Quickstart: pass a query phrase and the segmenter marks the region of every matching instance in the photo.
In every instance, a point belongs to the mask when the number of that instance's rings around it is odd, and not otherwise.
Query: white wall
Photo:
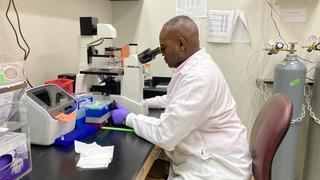
[[[222,70],[238,105],[238,113],[243,122],[250,130],[254,118],[262,102],[260,93],[254,89],[256,78],[273,78],[273,69],[276,63],[280,62],[284,58],[286,53],[280,53],[274,56],[267,56],[265,51],[258,51],[266,47],[266,44],[270,38],[274,38],[278,36],[270,16],[270,8],[264,0],[244,0],[240,1],[228,0],[208,0],[208,10],[212,9],[221,10],[236,10],[241,9],[246,11],[247,19],[251,41],[250,44],[235,43],[231,44],[219,44],[206,42],[207,26],[207,19],[203,17],[200,21],[201,45],[205,47]],[[138,42],[140,51],[148,48],[153,48],[159,46],[159,33],[164,23],[175,15],[175,0],[163,0],[159,1],[151,0],[139,0],[141,1],[112,2],[112,22],[118,32],[118,38],[113,42],[116,47],[131,42]],[[305,39],[312,34],[319,35],[319,23],[315,23],[317,20],[318,8],[318,1],[314,1],[310,6],[307,1],[297,0],[279,0],[279,5],[283,8],[307,8],[308,12],[308,21],[305,23],[291,23],[290,26],[295,26],[295,30],[303,35],[297,36],[279,17],[274,11],[273,13],[282,35],[286,42],[294,41],[298,42],[299,55],[303,57],[309,58],[314,61],[319,57],[313,53],[307,54],[305,50],[301,49],[301,45],[307,45]],[[156,60],[152,61],[152,71],[154,75],[171,76],[171,71],[163,61],[162,57],[158,56]]]
[[[79,56],[78,37],[80,33],[79,16],[91,16],[98,17],[99,22],[104,23],[111,23],[111,5],[110,1],[104,0],[27,0],[16,0],[15,2],[20,18],[21,26],[23,34],[31,49],[31,52],[25,65],[26,73],[32,85],[42,84],[45,80],[56,79],[58,74],[69,72],[78,72]],[[14,33],[6,19],[5,14],[9,0],[0,0],[0,53],[5,53],[9,55],[23,58],[23,51],[19,49],[15,39]],[[14,24],[17,25],[12,5],[9,14]]]
[[[159,1],[151,0],[139,0],[141,1],[127,2],[112,2],[112,7],[113,11],[112,16],[112,20],[113,24],[118,31],[118,38],[113,42],[117,46],[130,42],[137,42],[139,45],[139,50],[141,51],[147,48],[153,48],[159,46],[159,33],[164,23],[175,15],[175,0],[163,0]],[[250,90],[246,76],[246,67],[249,56],[257,47],[262,47],[262,39],[259,35],[253,31],[251,31],[251,37],[253,40],[251,45],[245,44],[217,44],[206,43],[206,29],[207,21],[205,17],[200,20],[201,45],[206,47],[208,51],[213,57],[216,62],[220,67],[225,75],[232,92],[235,97],[238,104],[238,110],[241,118],[248,127],[250,123],[249,113],[253,91]],[[210,0],[208,3],[208,9],[224,9],[231,10],[244,9],[248,14],[248,19],[250,30],[254,28],[257,31],[261,31],[261,1],[249,0],[235,1],[227,0],[223,2],[217,0],[215,1]],[[171,71],[164,62],[162,56],[158,56],[156,60],[152,61],[152,71],[154,75],[167,76],[171,76]],[[252,27],[254,23],[256,26]]]

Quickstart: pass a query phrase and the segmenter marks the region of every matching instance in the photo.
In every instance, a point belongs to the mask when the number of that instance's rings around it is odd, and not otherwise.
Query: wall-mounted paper
[[[208,42],[214,42],[229,43],[231,40],[233,27],[234,15],[234,11],[224,11],[214,10],[210,10],[208,14]]]
[[[246,18],[245,13],[243,10],[239,11],[241,10],[235,12],[235,19],[234,28],[233,30],[231,42],[237,42],[246,43],[250,43],[250,39],[248,27]]]
[[[222,43],[241,42],[248,43],[251,41],[250,40],[246,18],[244,10],[234,11],[211,10],[210,10],[208,14],[208,34],[207,41],[210,42]]]
[[[285,21],[290,22],[292,22],[303,23],[307,21],[307,10],[305,9],[282,9],[281,12],[282,15],[285,20]]]
[[[186,15],[192,17],[206,17],[207,5],[207,0],[176,0],[176,15]]]

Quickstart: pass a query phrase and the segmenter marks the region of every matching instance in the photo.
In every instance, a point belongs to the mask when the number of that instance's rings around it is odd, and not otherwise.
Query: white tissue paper
[[[82,143],[84,142],[74,141],[75,148],[75,152],[80,154],[80,158],[77,164],[77,167],[84,168],[106,168],[112,160],[113,156],[114,146],[105,146],[103,147],[99,145],[94,142],[90,144]]]

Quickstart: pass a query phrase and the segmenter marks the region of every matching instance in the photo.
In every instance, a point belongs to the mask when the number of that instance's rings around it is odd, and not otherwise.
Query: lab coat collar
[[[199,54],[201,54],[205,52],[206,52],[205,48],[201,48],[201,49],[197,51],[197,52],[192,55],[186,60],[176,68],[174,72],[177,73],[179,73],[188,62],[189,61],[191,61],[189,60],[195,57]]]

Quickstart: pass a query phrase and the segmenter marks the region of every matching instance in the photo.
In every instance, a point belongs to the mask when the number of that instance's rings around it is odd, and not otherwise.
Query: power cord
[[[30,48],[23,35],[22,32],[21,28],[19,15],[17,10],[15,4],[14,0],[9,0],[9,3],[6,12],[6,17],[11,26],[13,30],[15,35],[16,41],[21,50],[24,51],[24,61],[26,61],[28,57],[30,52]],[[26,50],[20,43],[17,31],[14,26],[10,19],[8,13],[10,9],[11,5],[11,3],[13,7],[16,15],[18,26],[19,34],[27,48]],[[26,77],[26,80],[28,84],[31,88],[33,87],[29,81],[28,77]]]
[[[280,33],[279,29],[276,22],[275,21],[274,17],[273,16],[273,7],[271,3],[267,0],[264,1],[270,6],[271,10],[270,14],[271,12],[271,17],[275,27],[277,31],[279,37],[282,38],[281,34]]]

